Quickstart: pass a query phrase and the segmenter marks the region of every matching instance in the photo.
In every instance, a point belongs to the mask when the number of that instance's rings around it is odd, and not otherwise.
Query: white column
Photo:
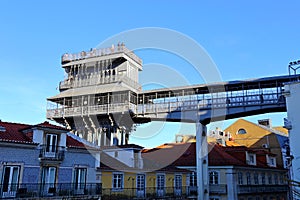
[[[199,122],[197,122],[196,125],[196,150],[197,178],[198,198],[198,200],[209,200],[209,194],[208,175],[208,156],[207,135],[207,127]]]

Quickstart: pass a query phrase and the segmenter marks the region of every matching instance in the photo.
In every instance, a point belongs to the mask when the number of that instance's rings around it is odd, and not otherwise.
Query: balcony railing
[[[49,145],[41,145],[40,148],[39,158],[42,160],[51,160],[62,161],[64,159],[65,155],[65,147]]]
[[[209,193],[212,194],[226,194],[227,192],[227,185],[223,184],[210,184],[209,187]]]
[[[135,188],[125,188],[121,189],[105,188],[102,189],[102,200],[117,200],[121,199],[125,200],[140,199],[182,199],[188,197],[187,188],[183,186],[183,187],[179,188],[169,187],[157,188],[157,187]]]
[[[73,54],[67,53],[62,56],[62,63],[66,63],[71,61],[80,60],[88,58],[97,57],[115,54],[116,53],[123,53],[125,54],[139,64],[142,65],[142,60],[136,55],[132,51],[125,47],[125,45],[121,44],[122,45],[118,45],[115,47],[113,46],[109,48],[96,49],[92,49],[92,50],[87,52],[83,51],[79,53],[75,53]]]
[[[238,194],[242,194],[259,193],[264,193],[281,192],[287,192],[288,190],[288,186],[286,185],[239,185],[237,188],[237,190]]]
[[[129,86],[136,89],[140,89],[141,87],[141,85],[133,80],[126,76],[118,76],[114,75],[107,77],[101,77],[100,75],[96,74],[94,75],[92,75],[87,78],[83,78],[75,77],[75,78],[71,80],[72,79],[65,80],[60,82],[59,87],[60,90],[72,88],[82,87],[89,86],[105,84],[116,83],[123,82]]]
[[[134,112],[136,109],[136,105],[135,105],[131,103],[114,103],[110,104],[98,105],[85,106],[71,107],[67,107],[52,109],[47,109],[47,118],[51,119],[52,118],[70,117],[75,116],[89,115],[104,114],[111,113],[126,112],[130,110]]]
[[[19,184],[0,184],[0,199],[7,198],[32,198],[38,199],[41,197],[72,197],[79,196],[100,197],[102,189],[100,183],[94,183],[80,184],[80,185],[72,183],[45,184],[23,183]]]

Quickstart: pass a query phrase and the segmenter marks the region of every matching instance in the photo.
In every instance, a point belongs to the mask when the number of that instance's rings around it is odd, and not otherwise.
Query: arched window
[[[244,128],[240,128],[237,132],[237,134],[246,134],[247,133],[245,129]]]

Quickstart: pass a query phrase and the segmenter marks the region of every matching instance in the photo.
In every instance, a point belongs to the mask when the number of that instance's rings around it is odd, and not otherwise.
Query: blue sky
[[[101,1],[97,0],[85,1],[60,1],[56,0],[46,1],[19,1],[12,0],[1,2],[0,13],[0,65],[1,69],[0,88],[0,120],[34,124],[45,120],[46,106],[46,98],[58,94],[57,85],[65,77],[60,65],[60,56],[66,52],[77,52],[95,47],[101,42],[111,36],[130,29],[146,27],[160,27],[176,30],[194,39],[207,51],[216,64],[224,81],[287,74],[287,65],[290,61],[300,59],[299,49],[300,43],[299,34],[300,2],[296,0],[284,2],[267,0],[263,1],[202,1],[198,0],[182,1]],[[180,70],[186,63],[172,56],[157,52],[146,51],[139,53],[145,64],[155,62],[170,66]],[[167,125],[162,133],[144,140],[131,140],[135,142],[140,142],[145,146],[152,146],[157,143],[158,138],[162,141],[172,141],[177,130],[171,125]],[[259,118],[266,117],[273,117],[273,124],[281,126],[285,113],[251,117],[248,120],[255,121]],[[179,131],[186,133],[193,131],[190,126]],[[191,84],[201,83],[201,80],[192,79]]]

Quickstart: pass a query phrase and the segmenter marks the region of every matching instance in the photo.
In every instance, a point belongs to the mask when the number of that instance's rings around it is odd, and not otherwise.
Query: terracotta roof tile
[[[248,152],[257,154],[256,166],[250,166],[253,167],[270,168],[266,162],[266,155],[275,155],[263,150],[259,150],[248,148],[244,146],[236,146],[224,147],[213,143],[209,143],[208,147],[209,151],[208,156],[208,161],[210,166],[249,166],[246,162],[246,151]],[[155,148],[143,152],[143,158],[154,161],[158,163],[163,163],[167,160],[169,155],[177,156],[171,165],[176,166],[196,166],[196,143],[172,143],[170,144],[165,144]]]
[[[84,148],[85,146],[83,143],[69,136],[67,136],[67,140],[66,143],[67,147],[77,147]]]
[[[32,126],[35,127],[48,128],[52,129],[56,129],[66,131],[67,131],[69,130],[63,127],[51,124],[47,121],[43,121],[45,122]]]
[[[2,122],[1,120],[0,125],[2,127],[4,127],[5,131],[0,131],[0,141],[12,142],[21,143],[32,143],[32,139],[25,134],[20,131],[21,130],[30,127],[30,125],[18,123],[6,122]]]

